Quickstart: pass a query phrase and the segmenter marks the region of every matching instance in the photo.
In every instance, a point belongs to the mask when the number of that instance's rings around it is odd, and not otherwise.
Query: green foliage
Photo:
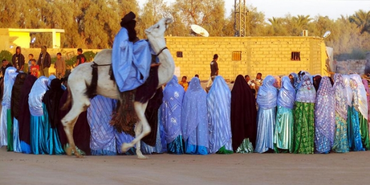
[[[93,61],[93,60],[97,53],[96,53],[92,51],[87,51],[82,54],[86,57],[86,61],[89,62]]]
[[[351,51],[353,52],[347,53],[343,53],[336,56],[337,60],[340,61],[344,61],[348,59],[355,59],[362,60],[366,59],[366,51],[358,48],[356,48]]]
[[[68,59],[65,59],[67,69],[68,68],[70,68],[74,66],[77,60],[77,56],[74,56]]]
[[[355,14],[349,17],[349,21],[352,23],[356,24],[358,29],[360,29],[360,33],[363,34],[365,32],[366,32],[370,33],[370,11],[366,12],[362,10],[358,10],[360,11],[355,12]]]
[[[54,64],[55,64],[55,63],[57,59],[58,58],[55,57],[51,58],[51,63]]]
[[[13,54],[6,50],[2,50],[0,53],[0,60],[2,61],[4,59],[8,60],[11,64]]]
[[[65,33],[61,34],[61,47],[70,48],[89,48],[100,49],[112,47],[115,35],[119,31],[121,18],[132,10],[136,14],[137,23],[136,28],[139,38],[146,39],[145,30],[163,17],[172,17],[175,22],[169,26],[166,35],[179,36],[190,36],[190,24],[197,24],[205,28],[213,36],[234,36],[234,10],[229,16],[225,16],[225,0],[178,0],[174,1],[156,0],[147,0],[140,10],[137,0],[81,0],[77,1],[67,0],[1,0],[0,28],[55,28],[64,29]],[[370,11],[358,10],[350,16],[343,16],[335,21],[324,16],[306,15],[275,17],[266,20],[265,14],[252,6],[248,6],[248,13],[246,19],[247,25],[246,36],[300,36],[303,30],[308,30],[308,35],[321,37],[326,31],[330,30],[332,34],[325,40],[326,44],[334,48],[334,55],[338,57],[342,54],[355,57],[363,57],[356,49],[370,51]],[[45,45],[52,48],[51,33],[34,33],[30,36],[37,38],[32,47],[39,47]],[[86,60],[91,61],[94,55],[85,51]],[[74,64],[75,59],[69,58],[69,65]]]

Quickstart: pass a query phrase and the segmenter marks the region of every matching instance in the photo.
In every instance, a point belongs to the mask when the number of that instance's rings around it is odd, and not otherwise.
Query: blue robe
[[[124,132],[120,133],[119,132],[115,130],[115,132],[114,132],[117,144],[116,146],[117,148],[117,153],[119,154],[132,155],[136,155],[136,146],[133,147],[128,150],[127,152],[123,153],[121,149],[122,144],[126,143],[130,143],[135,138],[132,136]],[[161,130],[163,130],[164,129],[160,129],[160,124],[158,124],[156,142],[155,146],[151,146],[144,143],[146,142],[141,141],[141,150],[143,154],[162,153],[165,151],[161,140]]]
[[[7,119],[8,111],[8,109],[10,113],[11,104],[11,100],[12,88],[16,77],[18,73],[16,72],[16,68],[12,67],[8,67],[5,72],[4,77],[4,85],[2,103],[2,108],[0,118],[0,147],[9,145],[8,144],[8,138],[11,136],[8,136],[8,130],[6,129],[12,129],[7,127],[9,124]],[[13,139],[12,135],[11,138]]]
[[[145,82],[149,75],[150,66],[151,62],[151,53],[149,44],[146,40],[141,40],[134,43],[130,42],[129,39],[127,30],[125,28],[121,28],[121,29],[116,36],[113,44],[112,53],[112,67],[115,79],[120,92],[132,90],[143,84]]]
[[[270,149],[274,149],[273,140],[274,130],[276,118],[277,93],[277,89],[273,85],[276,81],[274,77],[269,75],[263,80],[263,85],[259,88],[257,98],[257,102],[259,109],[258,108],[257,125],[257,134],[255,151],[259,153],[264,153]]]
[[[207,97],[208,118],[209,122],[209,148],[210,153],[215,153],[219,151],[223,147],[230,152],[227,153],[232,153],[232,142],[231,125],[230,114],[231,108],[230,110],[231,102],[231,94],[230,90],[222,76],[217,76],[214,80],[213,84]]]
[[[182,132],[185,143],[185,153],[192,154],[197,154],[204,155],[208,154],[209,146],[209,141],[207,108],[207,104],[206,100],[207,94],[202,88],[200,84],[200,80],[198,78],[194,77],[191,81],[187,90],[185,94],[182,106],[182,117],[181,115]]]
[[[282,86],[278,93],[277,103],[278,109],[277,107],[276,123],[274,133],[274,142],[276,149],[280,149],[287,150],[292,154],[293,148],[293,129],[294,123],[293,110],[296,92],[294,87],[291,83],[289,77],[285,76],[282,79]]]
[[[116,150],[116,140],[114,132],[114,127],[110,123],[110,122],[116,101],[102,96],[98,95],[91,100],[91,104],[87,111],[87,120],[89,124],[91,133],[90,146],[92,155],[116,155],[117,151]]]
[[[163,97],[163,103],[161,107],[161,114],[162,112],[161,119],[162,125],[164,129],[164,134],[166,141],[168,144],[168,152],[171,153],[180,154],[184,153],[183,145],[182,141],[181,124],[181,119],[182,103],[185,92],[182,86],[178,84],[177,76],[173,76],[170,82],[168,82],[163,92],[164,96]]]
[[[30,130],[31,144],[30,142],[31,148],[31,150],[33,154],[44,154],[43,146],[45,147],[44,128],[43,128],[47,119],[44,115],[44,106],[42,101],[43,97],[47,90],[48,82],[49,84],[49,79],[43,76],[40,76],[35,82],[32,87],[31,92],[30,92],[28,101],[29,103],[29,108],[31,115]]]

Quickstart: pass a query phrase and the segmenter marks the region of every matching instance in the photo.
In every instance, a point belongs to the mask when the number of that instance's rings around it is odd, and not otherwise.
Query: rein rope
[[[95,68],[101,66],[110,66],[113,64],[100,64],[100,65],[94,62],[94,61],[91,63],[94,63],[90,66],[93,68]]]
[[[101,66],[110,66],[113,64],[100,64],[100,65],[96,63],[94,62],[96,61],[91,62],[94,63],[90,66],[93,68],[95,68]],[[154,55],[154,56],[158,57],[164,50],[168,49],[168,47],[165,47],[161,49],[158,54]]]
[[[158,54],[154,55],[154,56],[158,57],[165,49],[169,49],[166,47],[165,47],[161,49]]]

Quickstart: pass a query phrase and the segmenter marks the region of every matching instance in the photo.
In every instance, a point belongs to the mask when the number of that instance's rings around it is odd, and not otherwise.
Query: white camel
[[[79,115],[90,106],[90,100],[85,93],[91,82],[92,76],[91,74],[92,70],[91,63],[85,63],[76,67],[70,75],[68,81],[69,95],[65,106],[72,102],[72,108],[62,120],[65,132],[69,142],[70,146],[66,151],[69,156],[73,150],[75,156],[80,157],[80,154],[77,152],[73,137],[73,129]],[[170,18],[162,18],[159,22],[144,31],[146,32],[150,45],[154,52],[158,54],[158,57],[161,64],[158,69],[158,77],[159,83],[158,88],[168,82],[173,76],[175,67],[173,58],[167,49],[164,37],[164,34],[169,24],[174,21]],[[107,49],[98,53],[94,59],[94,62],[101,66],[98,67],[98,79],[96,93],[103,96],[113,99],[120,100],[120,93],[114,81],[111,80],[109,73],[110,67],[105,64],[111,64],[111,60],[112,50]],[[125,143],[121,146],[122,152],[125,152],[136,144],[136,154],[139,159],[143,159],[148,158],[143,155],[140,149],[140,141],[142,138],[150,133],[151,129],[145,116],[145,112],[148,102],[144,103],[134,102],[134,108],[139,120],[135,125],[135,139],[130,143]]]

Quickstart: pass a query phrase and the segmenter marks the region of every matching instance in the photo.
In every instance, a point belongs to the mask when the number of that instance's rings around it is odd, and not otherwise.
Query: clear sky
[[[332,19],[336,19],[340,17],[340,15],[352,15],[356,11],[361,9],[366,11],[370,11],[370,0],[246,0],[247,5],[251,5],[257,8],[257,10],[263,12],[267,18],[276,17],[284,17],[285,15],[290,13],[292,16],[301,15],[309,15],[314,18],[316,15],[327,16]],[[225,0],[225,7],[228,15],[229,15],[234,6],[234,0]],[[138,1],[141,6],[148,0],[138,0]],[[163,0],[169,2],[173,2],[176,0]]]

